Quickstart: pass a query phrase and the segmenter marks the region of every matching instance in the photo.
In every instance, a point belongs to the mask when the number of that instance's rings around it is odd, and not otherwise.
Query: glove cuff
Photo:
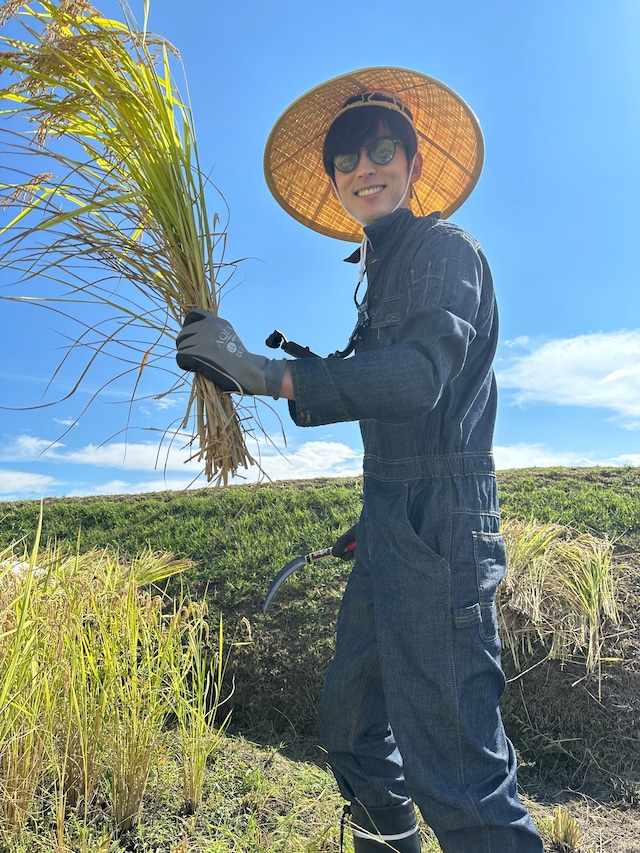
[[[277,400],[280,396],[280,392],[284,376],[288,363],[288,359],[266,359],[266,363],[264,369],[264,374],[266,390],[267,394]]]

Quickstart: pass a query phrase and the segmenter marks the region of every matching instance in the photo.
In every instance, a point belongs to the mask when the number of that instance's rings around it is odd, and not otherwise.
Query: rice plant
[[[175,682],[172,688],[172,695],[177,698],[172,707],[176,720],[179,735],[183,793],[185,809],[189,814],[195,813],[201,802],[208,761],[218,746],[230,716],[230,711],[219,725],[215,718],[222,703],[222,678],[224,670],[223,650],[224,646],[222,617],[220,617],[217,640],[217,651],[212,656],[209,638],[209,626],[205,620],[206,604],[191,602],[190,609],[194,615],[191,621],[187,639],[190,665],[188,669],[174,664],[171,668]],[[190,684],[190,689],[185,691],[185,683]]]
[[[523,667],[523,656],[530,656],[537,645],[544,648],[550,658],[564,661],[582,657],[589,673],[599,670],[606,624],[618,625],[620,618],[617,596],[618,579],[623,567],[613,556],[614,543],[608,538],[582,534],[562,525],[508,520],[502,525],[507,551],[508,570],[499,597],[502,636],[505,647],[509,649],[518,670]]]
[[[4,244],[0,262],[17,273],[19,283],[45,284],[50,288],[44,296],[24,295],[12,299],[41,302],[51,309],[76,319],[80,308],[99,308],[112,316],[89,314],[82,330],[61,361],[56,372],[79,350],[85,355],[70,396],[81,387],[98,357],[117,359],[112,382],[129,376],[133,402],[144,372],[153,365],[172,374],[170,391],[183,386],[185,379],[175,380],[172,357],[175,335],[187,313],[195,307],[216,311],[229,266],[224,260],[226,233],[218,215],[208,213],[206,195],[209,185],[199,163],[193,115],[171,72],[178,54],[170,44],[146,32],[148,1],[145,5],[145,28],[138,29],[127,4],[121,0],[124,22],[107,18],[85,0],[10,0],[0,7],[0,25],[22,26],[24,38],[0,33],[1,110],[5,162],[20,164],[6,169],[0,187],[0,202],[15,214],[0,231]],[[166,430],[175,438],[191,428],[191,457],[202,462],[208,480],[225,483],[238,469],[254,463],[245,445],[246,418],[227,393],[194,374],[186,412],[180,426]]]
[[[0,565],[0,796],[3,832],[14,833],[21,831],[27,820],[46,761],[44,720],[46,716],[48,688],[47,672],[42,670],[38,653],[41,641],[37,629],[37,595],[36,564],[33,556],[22,555],[23,559],[16,559],[12,547],[2,551]],[[40,524],[35,534],[38,543],[41,528]]]
[[[37,816],[48,810],[56,829],[57,849],[64,850],[70,828],[87,840],[95,831],[95,813],[107,809],[112,836],[122,836],[137,826],[150,775],[175,737],[171,724],[177,720],[188,729],[193,768],[203,767],[219,741],[221,728],[216,721],[222,681],[222,657],[215,638],[204,647],[206,629],[202,609],[155,592],[148,579],[159,582],[188,568],[189,562],[150,553],[125,562],[109,551],[72,554],[55,545],[39,548],[37,543],[30,556],[9,547],[1,554],[0,591],[0,793],[4,839],[8,847]],[[200,779],[199,788],[185,792],[185,809],[196,810],[203,785]]]

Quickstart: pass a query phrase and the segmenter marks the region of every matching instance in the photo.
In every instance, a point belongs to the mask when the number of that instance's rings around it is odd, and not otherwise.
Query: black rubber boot
[[[413,802],[408,800],[399,806],[383,808],[367,808],[359,803],[353,803],[345,808],[345,813],[351,815],[354,853],[384,853],[389,850],[398,853],[421,853],[417,818]]]

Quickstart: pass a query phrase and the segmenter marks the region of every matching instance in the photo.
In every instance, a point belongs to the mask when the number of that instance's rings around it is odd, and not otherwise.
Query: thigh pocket
[[[448,565],[450,554],[451,524],[448,508],[450,504],[449,496],[443,484],[434,479],[429,484],[430,493],[427,493],[426,487],[405,483],[402,501],[402,522],[408,536],[408,542],[412,541],[433,560]]]
[[[476,567],[481,622],[480,627],[480,635],[484,642],[492,642],[498,637],[498,623],[496,601],[497,589],[505,574],[506,556],[503,538],[500,533],[488,533],[474,532],[474,555]]]

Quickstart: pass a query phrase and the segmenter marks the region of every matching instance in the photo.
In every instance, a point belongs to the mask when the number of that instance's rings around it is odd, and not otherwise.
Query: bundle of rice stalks
[[[27,36],[0,35],[4,50],[0,53],[2,134],[7,143],[5,162],[20,162],[24,168],[6,169],[0,187],[0,202],[18,212],[0,232],[5,245],[0,261],[20,274],[20,279],[64,283],[64,293],[43,299],[73,304],[68,314],[75,316],[75,307],[87,303],[116,311],[111,326],[91,321],[70,348],[88,347],[90,354],[73,390],[77,390],[97,357],[117,344],[120,348],[118,374],[133,377],[133,400],[144,369],[173,353],[174,338],[187,313],[195,307],[217,312],[221,269],[233,266],[223,262],[226,233],[217,215],[208,215],[205,194],[208,184],[200,168],[192,112],[174,82],[170,66],[178,59],[176,51],[166,42],[139,30],[127,5],[121,0],[125,23],[109,19],[84,0],[9,1],[0,7],[0,24]],[[199,441],[192,457],[203,463],[207,479],[225,483],[241,467],[252,465],[238,411],[230,397],[196,374],[181,429],[191,426],[191,443]],[[182,387],[183,376],[171,388]]]
[[[532,655],[536,646],[542,646],[550,659],[565,661],[583,659],[588,673],[600,670],[606,626],[619,625],[621,607],[618,601],[618,581],[624,566],[614,557],[614,543],[606,537],[600,538],[557,524],[543,524],[509,519],[502,524],[507,552],[508,571],[500,590],[499,603],[503,643],[511,653],[517,672],[523,669],[523,657]]]

